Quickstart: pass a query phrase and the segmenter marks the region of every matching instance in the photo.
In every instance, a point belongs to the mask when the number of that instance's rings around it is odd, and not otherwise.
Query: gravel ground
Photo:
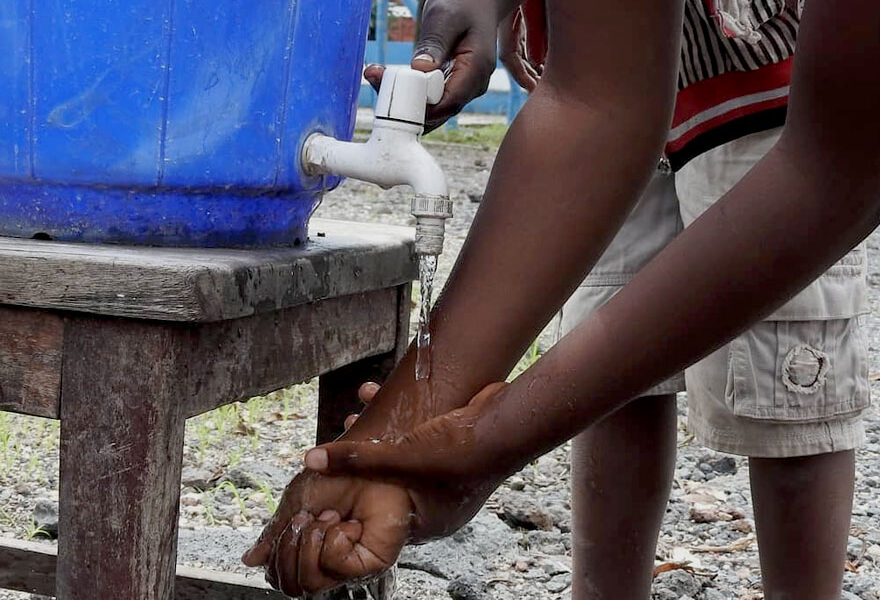
[[[269,517],[284,485],[292,477],[315,432],[316,383],[312,382],[241,404],[235,404],[188,421],[180,519],[180,561],[190,565],[246,573],[237,559]],[[569,598],[571,575],[568,444],[541,458],[502,486],[472,523],[449,539],[406,550],[401,558],[398,597],[423,600],[540,599]],[[653,600],[762,599],[746,459],[718,454],[692,443],[684,428],[686,405],[679,397],[680,447],[673,489],[658,547],[658,563],[688,563],[688,568],[668,571],[655,578]],[[44,540],[43,530],[52,534],[57,505],[58,426],[55,422],[0,413],[0,535]],[[856,493],[844,595],[845,599],[880,600],[880,417],[875,406],[867,412],[868,440],[858,454]],[[435,145],[430,147],[446,169],[456,204],[456,215],[449,224],[446,250],[438,274],[441,286],[471,224],[494,157],[494,148],[474,146]],[[317,214],[322,217],[409,225],[407,196],[401,191],[384,192],[372,186],[348,181],[341,189],[329,195]],[[880,347],[880,273],[870,275],[872,314],[869,326],[873,373],[879,373]],[[875,234],[869,247],[873,265],[880,265],[880,235]],[[30,596],[0,591],[0,600],[22,599]],[[542,349],[553,336],[549,331],[542,336]],[[880,376],[871,376],[875,395]]]

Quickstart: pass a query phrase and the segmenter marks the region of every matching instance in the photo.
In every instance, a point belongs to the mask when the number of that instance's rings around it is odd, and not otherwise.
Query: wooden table
[[[0,587],[53,595],[63,600],[168,600],[172,598],[264,598],[276,594],[250,588],[234,577],[179,571],[175,590],[178,507],[185,419],[234,401],[262,394],[320,375],[318,441],[328,440],[341,431],[343,417],[357,408],[356,389],[360,382],[386,374],[406,348],[408,333],[411,281],[417,274],[409,228],[313,220],[310,242],[303,248],[260,250],[172,249],[85,245],[0,238],[0,409],[61,420],[59,538],[57,558],[42,545],[8,540],[0,544]]]

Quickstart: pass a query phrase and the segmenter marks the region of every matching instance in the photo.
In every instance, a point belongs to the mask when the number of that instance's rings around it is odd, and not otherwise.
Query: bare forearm
[[[835,203],[832,190],[822,186],[781,151],[774,151],[732,192],[696,222],[591,319],[575,329],[534,366],[507,388],[484,435],[498,445],[495,451],[517,459],[508,468],[542,454],[592,424],[657,383],[715,349],[793,295],[876,227],[880,190],[850,190],[852,195]],[[528,431],[519,426],[525,417],[530,421]]]
[[[555,14],[557,35],[544,80],[512,126],[499,152],[484,199],[458,261],[432,317],[432,377],[426,382],[414,383],[414,357],[410,352],[352,433],[358,437],[398,429],[462,405],[486,384],[504,378],[529,344],[591,267],[632,207],[658,160],[671,110],[677,45],[678,11],[655,7],[660,15],[618,18],[620,28],[636,29],[642,35],[665,36],[665,52],[657,53],[650,46],[594,64],[573,63],[592,49],[582,47],[580,56],[571,53],[570,42],[577,33],[565,31],[573,16]],[[636,70],[636,65],[649,66],[649,71]]]
[[[594,317],[573,332],[505,392],[509,401],[499,413],[498,430],[508,432],[500,442],[515,442],[524,459],[553,447],[666,377],[717,348],[801,289],[876,227],[880,210],[880,127],[875,110],[880,101],[880,81],[870,66],[880,61],[880,43],[875,33],[880,25],[880,15],[872,3],[861,0],[811,2],[803,19],[787,126],[780,143],[727,195],[703,215]],[[538,409],[543,418],[526,432],[517,426],[525,412]],[[526,437],[509,435],[518,431]]]

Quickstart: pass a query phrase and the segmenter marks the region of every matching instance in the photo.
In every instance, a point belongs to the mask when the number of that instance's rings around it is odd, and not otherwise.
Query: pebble
[[[471,578],[460,577],[455,579],[448,584],[446,590],[452,600],[483,600],[486,596],[482,583]]]
[[[561,573],[552,577],[546,584],[547,590],[552,593],[559,593],[571,586],[571,573]]]
[[[182,485],[191,487],[198,490],[205,490],[210,489],[212,481],[215,479],[214,473],[207,469],[195,466],[184,466],[182,471],[181,478]]]
[[[45,537],[52,539],[57,539],[58,535],[58,505],[57,501],[46,498],[39,498],[36,503],[33,512],[33,517],[34,525],[40,530],[45,533]]]
[[[514,491],[502,496],[500,517],[512,527],[529,530],[539,529],[546,531],[552,530],[554,525],[553,517],[543,508],[537,505],[536,500],[531,496],[522,492]]]

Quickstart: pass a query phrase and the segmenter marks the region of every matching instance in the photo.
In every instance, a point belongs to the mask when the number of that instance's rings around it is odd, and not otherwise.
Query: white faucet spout
[[[436,255],[442,253],[445,225],[445,220],[452,216],[452,207],[445,175],[436,161],[420,142],[424,124],[426,102],[437,103],[442,97],[444,81],[441,71],[425,73],[407,68],[388,68],[385,73],[377,102],[373,129],[370,138],[364,143],[345,142],[320,134],[315,134],[306,140],[302,153],[302,164],[305,171],[311,175],[334,174],[374,183],[386,189],[399,185],[409,185],[414,191],[411,210],[417,221],[415,247],[416,253]]]
[[[316,133],[306,141],[303,152],[304,169],[310,174],[336,174],[376,184],[386,189],[399,185],[410,185],[416,194],[448,196],[448,188],[445,174],[435,160],[419,142],[417,133],[401,130],[413,126],[396,123],[394,129],[384,126],[375,128],[369,140],[364,143],[346,142]]]

